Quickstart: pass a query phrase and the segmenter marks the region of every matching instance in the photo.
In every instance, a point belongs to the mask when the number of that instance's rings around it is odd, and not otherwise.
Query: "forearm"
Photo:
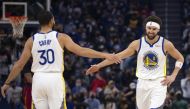
[[[23,68],[23,66],[18,64],[19,63],[15,63],[15,64],[12,69],[6,81],[5,80],[5,84],[10,84],[10,82],[14,80],[19,74]]]
[[[180,53],[180,55],[176,60],[175,68],[173,72],[173,75],[176,75],[176,77],[179,71],[182,67],[184,62],[184,58]]]
[[[127,58],[133,55],[134,53],[135,52],[130,49],[126,49],[128,50],[125,50],[116,54],[116,56],[117,56],[121,59]],[[102,61],[101,63],[97,64],[100,68],[113,64],[114,64],[114,62],[106,59],[107,60]]]
[[[106,58],[106,55],[105,57],[106,53],[99,52],[88,48],[83,48],[78,52],[79,54],[78,55],[90,58]]]
[[[178,58],[180,59],[177,59],[174,70],[172,74],[172,75],[176,77],[178,74],[183,65],[184,59],[182,58]]]
[[[101,68],[102,68],[109,65],[114,64],[114,62],[112,61],[110,61],[106,59],[106,60],[103,61],[96,65],[100,66],[98,67]]]
[[[180,68],[176,67],[175,68],[173,71],[172,76],[176,76],[175,77],[178,75]]]

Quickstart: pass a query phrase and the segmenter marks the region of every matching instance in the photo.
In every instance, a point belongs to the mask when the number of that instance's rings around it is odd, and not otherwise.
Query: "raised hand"
[[[98,71],[99,71],[100,67],[97,65],[91,65],[91,66],[88,70],[87,68],[86,75],[92,74]]]
[[[121,59],[117,56],[114,54],[108,54],[104,57],[110,61],[112,61],[117,64],[120,63],[121,63]]]

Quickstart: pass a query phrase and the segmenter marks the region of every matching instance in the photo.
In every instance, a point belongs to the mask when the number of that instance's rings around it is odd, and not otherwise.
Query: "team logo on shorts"
[[[152,51],[149,51],[145,53],[143,59],[144,67],[150,70],[152,70],[158,67],[158,58],[156,53]]]

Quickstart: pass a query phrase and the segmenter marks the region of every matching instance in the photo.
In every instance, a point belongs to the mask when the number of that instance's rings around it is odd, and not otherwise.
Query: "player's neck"
[[[45,33],[52,31],[52,28],[48,26],[42,26],[40,30],[40,32]]]
[[[158,41],[159,35],[158,35],[152,40],[150,40],[146,35],[146,39],[148,43],[153,44]]]

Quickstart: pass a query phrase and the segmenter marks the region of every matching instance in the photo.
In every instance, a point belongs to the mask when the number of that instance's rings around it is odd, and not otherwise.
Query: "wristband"
[[[175,67],[177,67],[181,69],[183,65],[183,62],[177,61],[176,60]]]

